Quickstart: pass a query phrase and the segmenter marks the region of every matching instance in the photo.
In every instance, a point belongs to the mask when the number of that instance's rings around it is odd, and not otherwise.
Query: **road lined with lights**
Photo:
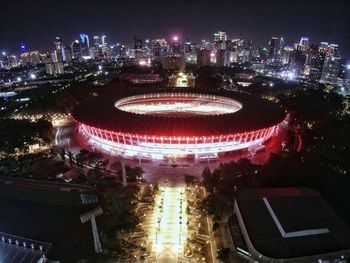
[[[151,232],[149,236],[153,243],[152,252],[155,256],[155,262],[164,262],[169,263],[174,262],[174,263],[178,262],[178,259],[183,257],[184,246],[187,239],[187,216],[186,212],[187,202],[184,187],[160,187],[160,193],[156,198],[153,210],[152,217],[154,223],[152,228],[149,231]]]

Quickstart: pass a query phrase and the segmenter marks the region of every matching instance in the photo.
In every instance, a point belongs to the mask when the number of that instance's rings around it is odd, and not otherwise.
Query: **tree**
[[[185,174],[184,179],[185,182],[187,186],[192,186],[194,184],[195,178],[195,177],[191,175]]]
[[[212,192],[213,188],[212,179],[212,175],[210,169],[207,167],[205,167],[202,172],[202,182],[203,186],[208,190],[206,191]]]
[[[218,251],[218,255],[217,257],[221,262],[228,263],[229,261],[230,248],[224,248]]]
[[[215,232],[220,228],[220,224],[217,222],[216,221],[213,225],[212,230]]]
[[[63,162],[65,161],[65,155],[66,153],[64,148],[61,148],[60,156]]]
[[[99,182],[99,180],[102,176],[101,170],[100,172],[98,169],[89,169],[86,176],[87,182],[87,184],[96,186]]]
[[[73,167],[73,155],[71,151],[68,151],[68,155],[70,166]]]

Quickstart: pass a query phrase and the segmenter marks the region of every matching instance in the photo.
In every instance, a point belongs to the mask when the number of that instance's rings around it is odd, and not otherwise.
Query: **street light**
[[[70,143],[70,138],[68,138],[67,141],[69,149],[70,150],[71,150]]]

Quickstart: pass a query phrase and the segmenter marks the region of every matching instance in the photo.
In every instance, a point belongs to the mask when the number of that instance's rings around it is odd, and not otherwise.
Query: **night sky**
[[[271,36],[284,36],[289,44],[299,40],[301,36],[309,36],[314,44],[324,41],[340,44],[341,54],[350,59],[350,0],[292,0],[288,1],[258,0],[237,1],[233,0],[200,1],[182,0],[173,1],[131,0],[126,1],[112,0],[55,0],[0,0],[0,51],[5,50],[9,52],[17,52],[20,42],[26,43],[30,50],[52,50],[55,36],[60,36],[66,45],[78,38],[79,33],[88,33],[92,39],[93,34],[107,34],[107,43],[132,43],[133,36],[137,35],[143,38],[169,37],[172,33],[179,33],[183,38],[188,37],[195,41],[213,38],[213,32],[222,29],[228,32],[230,38],[242,34],[248,39],[252,39],[256,45],[266,45]]]

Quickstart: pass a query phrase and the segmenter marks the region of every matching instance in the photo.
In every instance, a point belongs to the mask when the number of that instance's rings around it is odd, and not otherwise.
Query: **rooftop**
[[[237,198],[237,203],[250,239],[255,249],[265,256],[273,258],[290,258],[324,254],[349,249],[350,247],[350,228],[337,215],[319,193],[309,188],[277,188],[275,189],[246,189],[239,192]]]
[[[236,133],[247,132],[270,127],[279,123],[284,119],[285,115],[284,111],[274,103],[245,93],[235,92],[221,92],[218,94],[211,91],[206,91],[198,89],[189,91],[180,89],[172,90],[142,90],[142,91],[134,89],[126,94],[114,92],[91,98],[81,102],[72,112],[74,119],[87,125],[106,130],[134,134],[156,136],[217,136]],[[171,93],[175,96],[182,94],[205,94],[209,96],[219,96],[237,101],[242,105],[241,109],[232,113],[219,115],[177,114],[161,114],[155,115],[151,114],[139,114],[122,110],[115,107],[116,102],[131,96],[156,93],[166,93]]]

